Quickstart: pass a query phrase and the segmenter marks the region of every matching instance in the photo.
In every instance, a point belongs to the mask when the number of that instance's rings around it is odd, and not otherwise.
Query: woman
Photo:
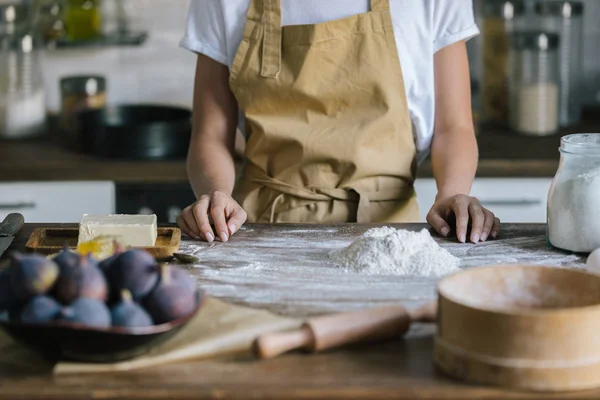
[[[178,222],[185,233],[197,239],[226,241],[246,222],[334,223],[338,222],[385,223],[418,221],[419,216],[413,184],[418,164],[430,153],[439,193],[426,221],[442,236],[456,235],[459,241],[476,243],[498,235],[501,222],[469,194],[477,167],[478,153],[471,114],[470,79],[465,40],[477,35],[472,0],[192,0],[187,29],[181,45],[198,54],[195,82],[193,133],[188,159],[188,173],[198,201],[184,210]],[[240,119],[247,138],[243,174],[236,183],[233,157],[236,129]]]

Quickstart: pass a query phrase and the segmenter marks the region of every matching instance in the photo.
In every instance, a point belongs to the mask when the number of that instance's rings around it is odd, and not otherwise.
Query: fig
[[[114,247],[115,249],[113,255],[110,256],[100,262],[99,265],[100,268],[105,275],[107,275],[109,270],[110,270],[114,262],[124,251],[123,247],[116,241],[115,240]]]
[[[108,285],[105,277],[99,268],[97,262],[90,256],[84,256],[79,254],[75,254],[76,259],[69,255],[67,262],[60,263],[60,273],[53,290],[55,298],[64,304],[69,304],[79,298],[90,298],[105,301],[108,296]]]
[[[32,298],[23,308],[20,313],[20,321],[26,323],[46,323],[54,320],[59,316],[62,306],[55,300],[49,296],[39,295]]]
[[[133,301],[131,294],[127,289],[123,289],[121,296],[121,301],[114,306],[111,310],[112,326],[130,327],[140,327],[153,325],[153,321],[147,311]]]
[[[64,247],[62,251],[52,260],[56,263],[60,271],[62,268],[75,267],[80,261],[80,255],[77,253],[69,250],[68,247]]]
[[[173,273],[172,268],[167,265],[160,266],[160,279],[158,284],[144,300],[143,304],[155,323],[158,324],[166,323],[187,315],[194,311],[197,305],[196,286],[191,284],[189,279],[183,279],[179,273]],[[180,278],[173,278],[177,276]]]
[[[186,286],[186,290],[190,290],[195,292],[197,288],[196,280],[189,275],[185,270],[177,268],[169,268],[172,280],[176,282],[177,285]]]
[[[107,272],[112,292],[117,296],[125,289],[129,290],[134,300],[139,301],[145,297],[156,285],[159,279],[157,263],[152,255],[144,250],[136,249],[130,249],[119,255],[111,264]]]
[[[111,317],[110,312],[105,303],[99,300],[91,298],[79,298],[70,305],[61,310],[58,319],[59,321],[71,323],[75,323],[97,328],[108,328],[111,324]]]
[[[12,288],[16,299],[22,302],[26,302],[31,298],[37,295],[46,294],[54,285],[58,277],[59,269],[56,263],[40,255],[26,255],[15,253],[11,255],[12,261],[9,274],[10,274]]]

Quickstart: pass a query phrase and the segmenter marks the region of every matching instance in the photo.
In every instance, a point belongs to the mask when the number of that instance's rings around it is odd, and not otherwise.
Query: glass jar
[[[35,7],[35,17],[37,29],[46,43],[49,45],[53,45],[59,40],[63,38],[65,34],[64,18],[65,6],[65,0],[37,0]]]
[[[559,36],[554,33],[532,31],[514,32],[512,39],[510,82],[510,123],[513,130],[526,135],[544,136],[556,133],[559,127],[559,105],[560,81],[558,55]]]
[[[61,78],[61,102],[62,106],[61,115],[61,127],[64,132],[70,135],[75,135],[75,116],[78,112],[89,109],[97,109],[105,107],[107,102],[106,87],[106,79],[101,76],[73,76]]]
[[[567,135],[561,139],[559,167],[550,188],[548,199],[547,226],[548,241],[552,246],[563,250],[580,253],[588,253],[600,247],[600,134],[581,134]]]
[[[102,34],[102,17],[100,0],[67,0],[66,4],[65,19],[67,38],[72,41],[85,41],[98,39]]]
[[[31,24],[27,8],[21,3],[8,4],[4,3],[0,5],[0,137],[7,139],[19,139],[37,136],[44,133],[46,126],[46,112],[43,75],[43,46]]]
[[[538,18],[538,24],[542,30],[556,33],[560,35],[561,41],[559,52],[560,56],[560,75],[561,85],[560,108],[560,126],[570,126],[576,124],[580,121],[582,110],[582,100],[583,95],[581,85],[584,35],[583,26],[583,18],[584,6],[582,2],[551,0],[537,3],[535,7],[535,11]]]
[[[519,19],[524,13],[524,3],[520,0],[485,0],[482,5],[483,17],[483,23],[481,40],[482,58],[482,81],[481,94],[482,122],[506,125],[508,121],[509,111],[509,100],[508,83],[509,67],[510,35],[518,26]]]

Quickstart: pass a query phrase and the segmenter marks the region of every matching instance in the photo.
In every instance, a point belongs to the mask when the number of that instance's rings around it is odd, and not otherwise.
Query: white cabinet
[[[483,206],[491,210],[502,222],[521,223],[545,223],[548,192],[553,178],[482,178],[475,181],[470,195],[478,198]],[[418,179],[415,183],[422,221],[425,221],[426,216],[434,201],[437,191],[435,179]]]
[[[2,219],[11,212],[18,212],[23,214],[26,222],[48,223],[71,222],[79,222],[83,214],[109,214],[115,212],[115,186],[113,182],[27,182],[23,183],[0,183],[0,218]]]

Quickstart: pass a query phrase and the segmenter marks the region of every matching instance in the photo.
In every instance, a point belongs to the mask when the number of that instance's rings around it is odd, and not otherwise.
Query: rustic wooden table
[[[257,361],[253,359],[224,358],[117,374],[71,376],[51,376],[48,365],[30,365],[19,368],[0,364],[0,398],[58,398],[62,399],[115,398],[185,399],[190,398],[297,398],[502,399],[594,399],[600,397],[600,391],[538,395],[470,385],[454,381],[437,372],[432,362],[433,325],[421,325],[412,330],[406,338],[384,343],[357,346],[316,355],[292,354],[268,361]],[[202,262],[189,268],[209,294],[234,303],[266,308],[278,313],[295,316],[314,315],[401,302],[410,306],[416,306],[434,298],[437,279],[366,276],[342,272],[328,262],[327,255],[331,250],[345,246],[370,226],[359,225],[319,226],[281,225],[269,226],[247,225],[229,243],[212,245],[185,240],[181,251],[199,256]],[[578,268],[583,267],[583,258],[552,250],[546,245],[544,225],[505,225],[501,238],[484,244],[463,245],[440,239],[440,244],[462,260],[462,267],[521,262]],[[21,250],[35,225],[28,224],[15,240],[13,248]],[[403,225],[408,229],[423,229],[424,225]]]

